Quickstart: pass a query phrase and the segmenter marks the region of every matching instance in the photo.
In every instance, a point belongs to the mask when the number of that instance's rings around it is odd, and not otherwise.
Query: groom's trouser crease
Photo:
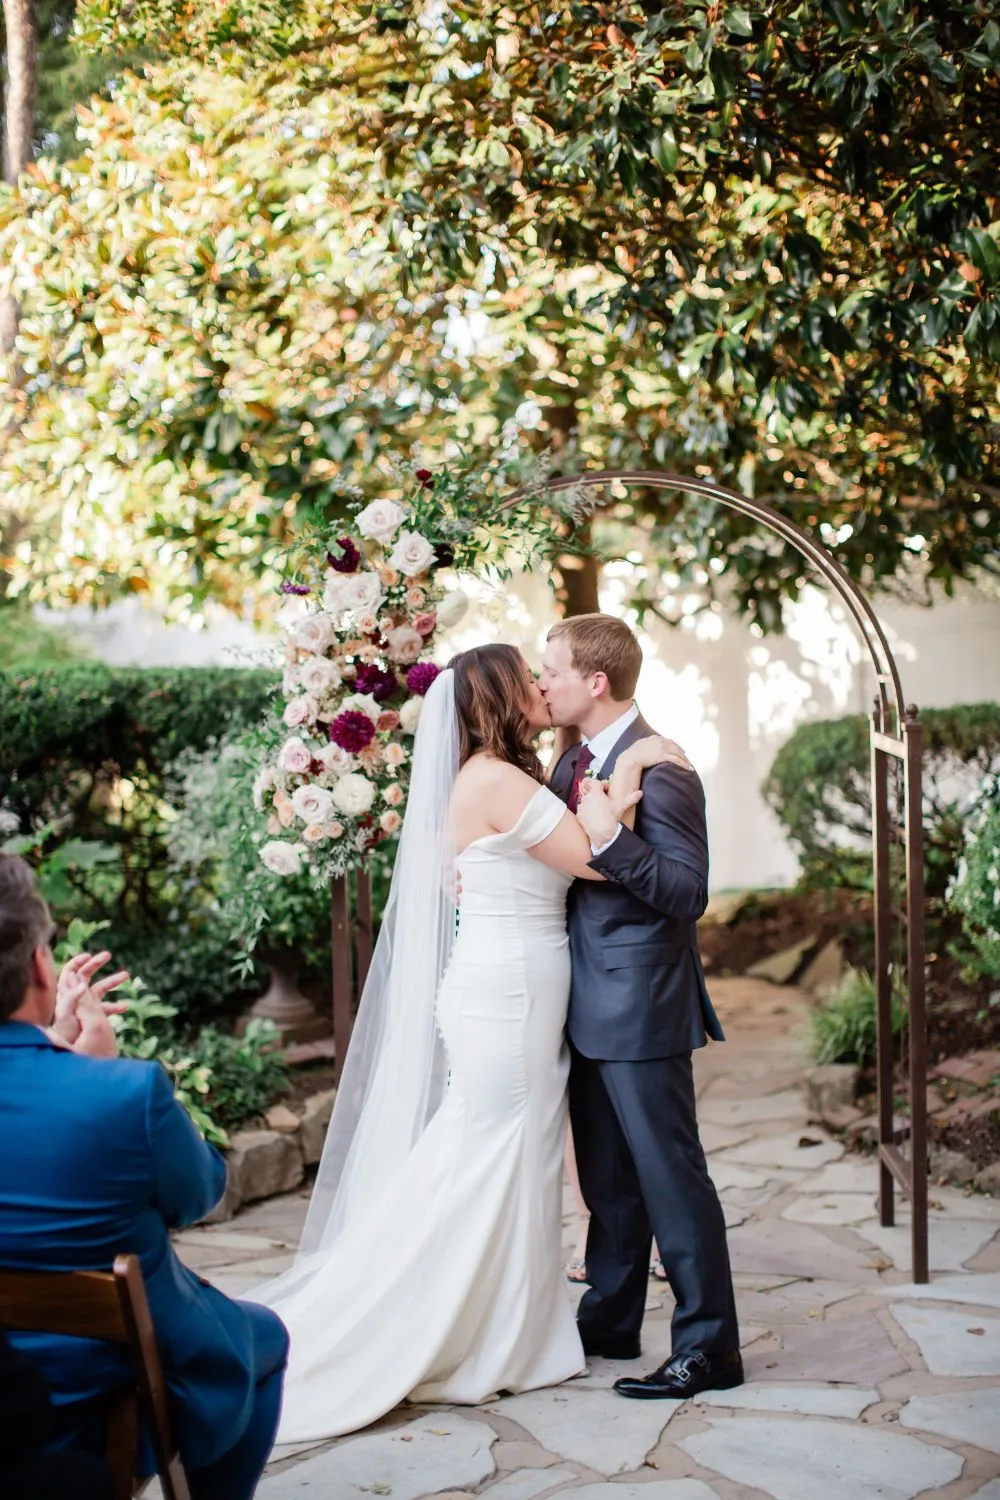
[[[653,1234],[677,1304],[672,1321],[673,1352],[725,1352],[740,1347],[723,1212],[698,1138],[691,1053],[647,1061],[611,1062],[585,1058],[574,1049],[570,1082],[571,1113],[583,1191],[592,1215],[587,1251],[588,1291],[580,1303],[579,1322],[584,1335],[639,1334],[648,1290],[649,1256]]]

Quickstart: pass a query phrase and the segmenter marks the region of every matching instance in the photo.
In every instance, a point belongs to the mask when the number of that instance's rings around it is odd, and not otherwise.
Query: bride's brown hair
[[[529,684],[527,667],[517,648],[504,644],[492,644],[468,650],[454,657],[449,664],[454,674],[454,691],[460,738],[460,765],[464,765],[474,754],[483,753],[519,767],[539,782],[544,781],[544,771],[531,743],[525,704]]]

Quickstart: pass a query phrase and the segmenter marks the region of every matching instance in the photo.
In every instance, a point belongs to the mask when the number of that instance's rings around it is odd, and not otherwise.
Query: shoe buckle
[[[703,1369],[707,1369],[710,1363],[707,1357],[701,1352],[695,1352],[692,1357],[693,1362]]]

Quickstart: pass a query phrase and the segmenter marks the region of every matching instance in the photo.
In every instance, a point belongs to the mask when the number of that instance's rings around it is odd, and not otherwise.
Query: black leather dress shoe
[[[741,1356],[738,1350],[718,1355],[708,1355],[698,1352],[683,1353],[672,1356],[663,1366],[644,1378],[622,1378],[615,1383],[614,1390],[624,1396],[637,1399],[666,1399],[685,1400],[707,1390],[724,1390],[740,1386],[745,1381]]]
[[[640,1336],[623,1334],[589,1335],[580,1330],[585,1355],[615,1360],[632,1360],[641,1357]]]

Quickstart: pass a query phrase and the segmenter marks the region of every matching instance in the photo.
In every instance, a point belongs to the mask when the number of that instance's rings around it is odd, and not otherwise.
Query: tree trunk
[[[598,612],[599,608],[598,595],[599,569],[595,558],[570,554],[558,555],[553,559],[556,575],[556,597],[563,615],[567,616]],[[570,400],[566,405],[553,408],[548,415],[547,424],[552,435],[553,450],[558,455],[571,444],[578,430],[578,413],[575,401]],[[590,528],[589,523],[580,529],[583,538],[589,542]]]
[[[15,184],[21,172],[33,159],[36,93],[37,89],[37,23],[34,0],[3,0],[3,11],[6,30],[6,75],[4,93],[3,150],[3,180]],[[8,356],[15,344],[19,311],[14,298],[0,298],[0,355]]]

